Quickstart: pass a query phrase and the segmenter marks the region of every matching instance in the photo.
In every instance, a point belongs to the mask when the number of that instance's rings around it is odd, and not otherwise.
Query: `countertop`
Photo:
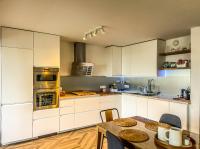
[[[181,99],[177,100],[175,100],[172,98],[167,97],[163,96],[145,96],[132,93],[122,93],[124,92],[118,93],[114,93],[110,92],[104,93],[98,92],[94,95],[89,95],[79,96],[71,93],[67,93],[63,96],[60,96],[60,100],[72,99],[79,98],[97,97],[104,96],[119,95],[123,95],[121,94],[127,95],[125,94],[133,96],[141,97],[149,99],[151,99],[165,101],[179,103],[185,104],[189,104],[191,103],[190,100]]]

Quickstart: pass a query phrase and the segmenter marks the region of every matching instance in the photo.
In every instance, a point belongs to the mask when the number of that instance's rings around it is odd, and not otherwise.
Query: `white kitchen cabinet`
[[[170,102],[170,113],[178,116],[179,117],[180,117],[182,125],[182,129],[188,130],[188,106],[187,104],[183,104],[179,103]]]
[[[112,51],[112,76],[121,76],[122,74],[122,49],[121,47],[111,46],[112,47],[107,47],[107,49]]]
[[[167,101],[156,100],[152,99],[148,99],[148,118],[152,120],[159,121],[161,116],[163,115],[161,114],[168,113],[170,112],[169,107],[169,102]]]
[[[74,99],[64,99],[60,101],[60,115],[63,115],[75,113],[75,106]]]
[[[135,62],[136,63],[139,65],[139,62],[137,62],[133,59],[132,58],[132,46],[126,46],[122,48],[122,75],[129,76],[130,76],[134,73],[133,72],[132,68]]]
[[[28,104],[23,104],[7,105],[3,105],[1,110],[2,114],[2,118],[1,121],[2,125],[1,134],[1,142],[3,145],[7,144],[24,140],[31,139],[32,137],[32,118],[33,104],[31,103],[26,103]]]
[[[95,110],[93,111],[83,112],[79,113],[75,113],[75,124],[76,128],[83,127],[87,126],[94,125],[101,122],[99,112],[101,111],[99,110]]]
[[[60,130],[61,132],[64,131],[70,130],[74,128],[75,128],[75,115],[73,114],[68,114],[66,115],[61,115],[60,118]]]
[[[122,48],[122,74],[128,76],[141,76],[139,77],[145,76],[149,76],[154,77],[152,76],[157,76],[158,64],[158,52],[160,47],[162,48],[165,42],[160,40],[152,40],[154,41],[149,41],[132,45],[128,46]]]
[[[33,50],[24,49],[12,48],[2,47],[2,53],[1,51],[2,57],[2,104],[8,104],[21,103],[32,102],[33,100]]]
[[[39,119],[51,117],[55,117],[59,116],[59,108],[52,108],[54,109],[49,109],[34,111],[33,114],[33,118],[34,120]]]
[[[37,67],[60,67],[60,37],[58,36],[49,34],[41,33],[34,32],[34,66]]]
[[[91,75],[98,76],[112,76],[112,50],[111,50],[103,47],[91,45],[86,45],[86,61],[89,62],[94,63],[94,67],[93,74]]]
[[[55,116],[57,117],[50,117],[39,119],[33,121],[33,137],[36,137],[45,135],[53,133],[55,133],[59,132],[59,116]]]
[[[22,30],[10,28],[7,28],[3,27],[2,30],[2,46],[5,47],[19,48],[26,49],[33,49],[33,32],[29,31]]]
[[[119,114],[121,117],[121,110],[122,112],[121,107],[121,101],[122,103],[121,97],[123,96],[119,95],[111,95],[109,96],[104,96],[100,97],[100,109],[103,110],[115,108],[118,109]],[[113,117],[114,119],[118,118],[117,112],[113,112]],[[103,119],[105,118],[103,113]]]
[[[137,99],[135,98],[136,97],[131,95],[125,94],[122,96],[122,117],[131,117],[136,116],[137,112]]]
[[[147,118],[148,114],[148,106],[147,108],[148,103],[148,99],[144,97],[140,96],[142,97],[137,96],[139,97],[136,97],[137,101],[137,116],[139,116]]]
[[[100,108],[99,105],[99,97],[89,97],[87,98],[80,98],[75,100],[75,113],[89,111],[96,110]]]

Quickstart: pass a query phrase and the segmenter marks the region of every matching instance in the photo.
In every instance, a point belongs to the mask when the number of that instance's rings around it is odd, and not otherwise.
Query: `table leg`
[[[103,139],[103,132],[100,131],[98,127],[97,128],[97,140],[96,149],[102,149],[103,145],[103,141],[102,143]]]

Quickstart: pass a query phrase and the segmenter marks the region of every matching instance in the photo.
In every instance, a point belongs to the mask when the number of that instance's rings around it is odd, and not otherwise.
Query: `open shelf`
[[[163,56],[173,55],[184,54],[191,53],[191,50],[189,49],[187,50],[174,51],[172,52],[161,53],[158,55]]]
[[[188,69],[192,69],[189,67],[185,67],[183,68],[162,68],[159,70],[175,70]]]

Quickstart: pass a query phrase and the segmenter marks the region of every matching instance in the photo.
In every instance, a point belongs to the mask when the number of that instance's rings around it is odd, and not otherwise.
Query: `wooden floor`
[[[96,145],[96,131],[95,127],[90,128],[82,129],[70,132],[68,132],[56,135],[49,137],[38,139],[24,143],[0,147],[0,149],[95,149]],[[105,140],[104,144],[103,149],[107,149],[106,139],[103,140]]]

